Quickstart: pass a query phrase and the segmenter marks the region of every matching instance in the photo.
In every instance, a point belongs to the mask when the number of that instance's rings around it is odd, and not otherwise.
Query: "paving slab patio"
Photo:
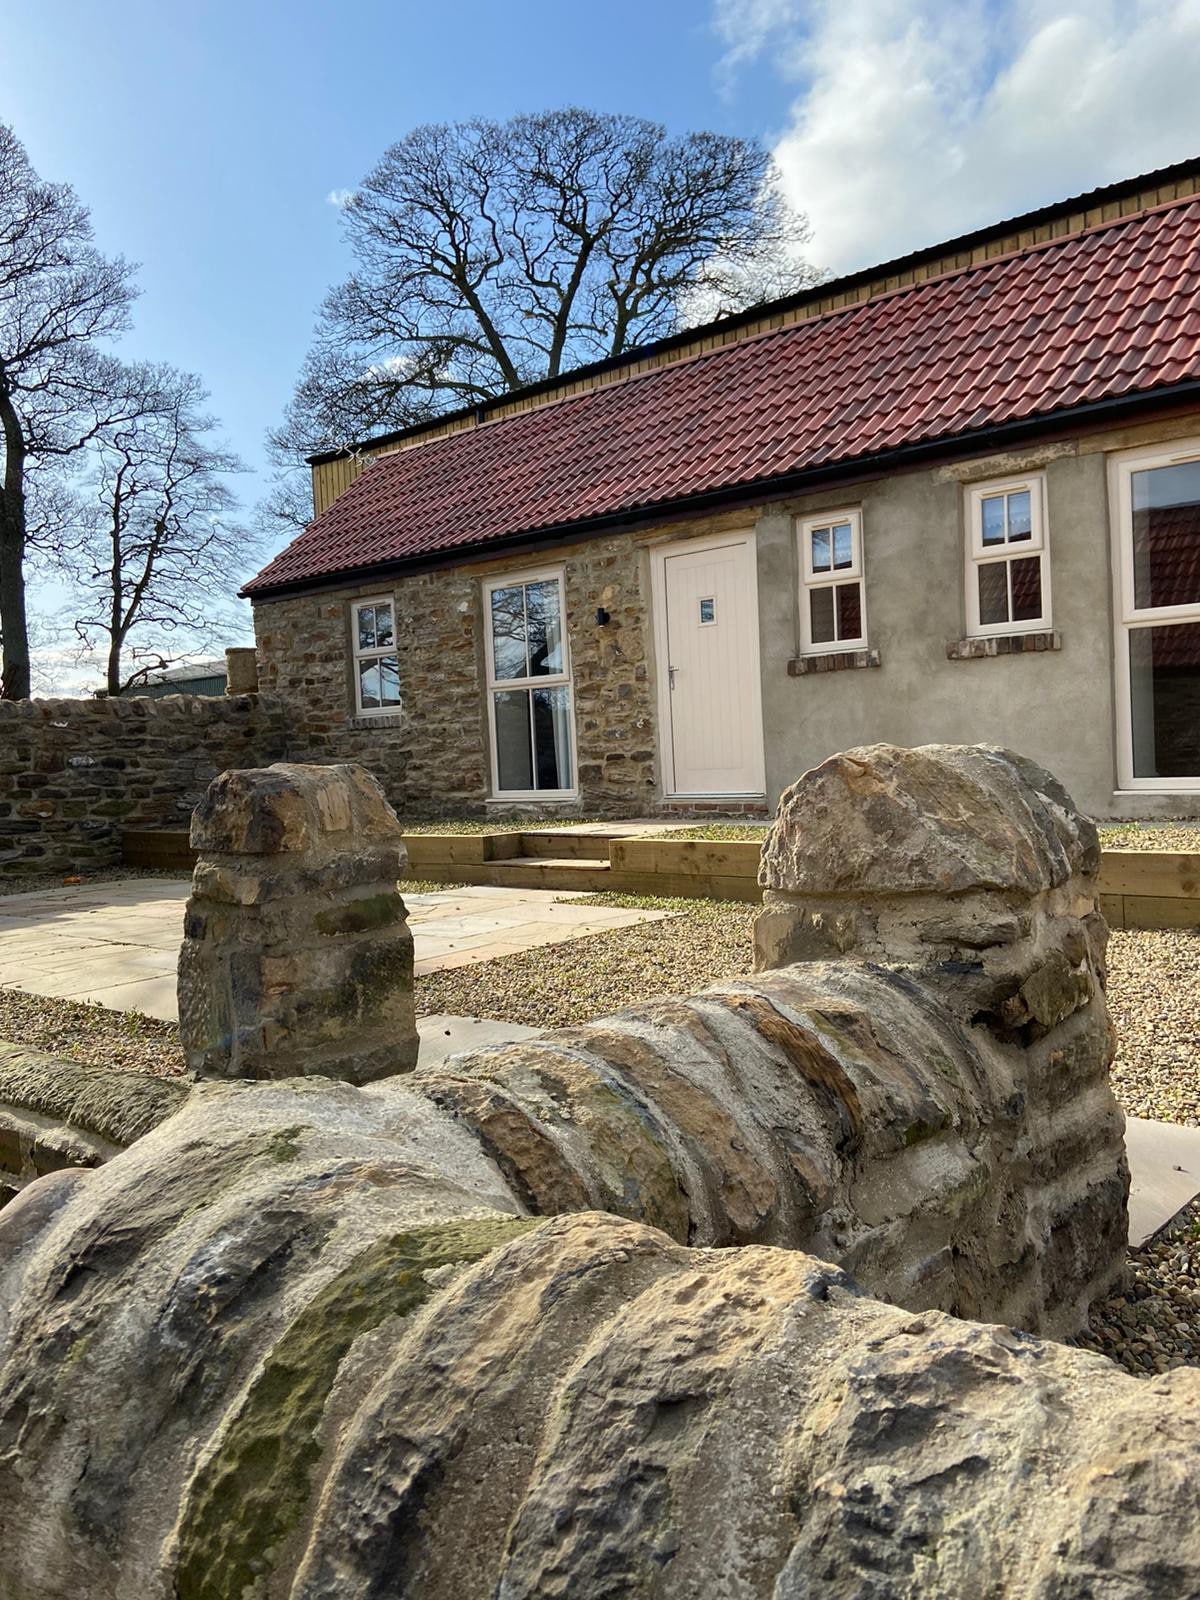
[[[176,966],[189,879],[129,879],[0,897],[0,985],[46,996],[96,1002],[113,1009],[137,1011],[163,1020],[176,1021]],[[445,892],[405,895],[415,946],[415,969],[418,976],[444,967],[474,964],[531,948],[578,939],[672,914],[665,912],[573,904],[584,896],[561,891],[466,886]]]

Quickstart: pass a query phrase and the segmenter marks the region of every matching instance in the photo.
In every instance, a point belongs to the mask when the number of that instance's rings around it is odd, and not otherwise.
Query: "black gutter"
[[[971,232],[813,286],[787,297],[760,303],[730,315],[523,386],[487,400],[472,403],[425,421],[306,457],[310,467],[352,457],[365,449],[373,450],[422,435],[447,424],[470,420],[481,424],[490,413],[521,399],[534,397],[686,346],[711,334],[745,327],[765,317],[785,314],[833,294],[841,293],[883,277],[898,275],[951,253],[963,253],[1004,234],[1042,225],[1066,212],[1099,206],[1139,188],[1173,183],[1200,168],[1200,155],[1151,172],[1097,188]],[[1114,218],[1105,227],[1131,221],[1140,213]]]
[[[256,603],[323,591],[342,586],[458,566],[499,557],[510,551],[534,551],[639,525],[652,525],[683,516],[746,505],[827,487],[846,486],[893,471],[985,453],[1043,436],[1050,443],[1054,436],[1073,431],[1072,423],[1117,421],[1178,402],[1200,399],[1199,378],[1162,388],[1109,398],[974,431],[898,447],[889,451],[730,486],[700,494],[635,507],[587,519],[539,528],[507,537],[389,562],[327,572],[317,577],[238,593]]]

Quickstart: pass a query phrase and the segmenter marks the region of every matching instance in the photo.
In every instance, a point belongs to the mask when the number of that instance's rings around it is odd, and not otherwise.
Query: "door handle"
[[[673,691],[675,688],[675,681],[676,673],[678,669],[674,666],[668,666],[669,690]]]

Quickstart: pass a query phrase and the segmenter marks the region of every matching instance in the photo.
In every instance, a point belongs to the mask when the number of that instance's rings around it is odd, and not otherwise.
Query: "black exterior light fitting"
[[[596,609],[596,621],[597,625],[602,627],[607,625],[611,620],[609,611],[602,607]]]

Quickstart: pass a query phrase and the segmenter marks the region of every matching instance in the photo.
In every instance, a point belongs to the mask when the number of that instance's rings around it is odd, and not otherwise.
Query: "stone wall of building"
[[[574,689],[579,799],[538,808],[558,813],[627,815],[650,808],[656,793],[655,715],[651,663],[649,576],[645,555],[628,535],[615,535],[570,547],[343,588],[332,592],[257,603],[255,613],[261,690],[286,706],[290,759],[300,762],[361,761],[383,784],[389,800],[404,817],[484,815],[491,788],[482,591],[483,579],[559,568],[563,569]],[[350,603],[371,596],[393,597],[403,705],[398,716],[356,717],[351,672]],[[604,626],[595,621],[600,608],[610,617]]]
[[[286,755],[283,710],[277,702],[254,694],[223,697],[189,696],[0,701],[0,873],[66,872],[114,864],[120,859],[121,835],[128,828],[186,828],[192,811],[215,776],[226,769],[268,764]]]

